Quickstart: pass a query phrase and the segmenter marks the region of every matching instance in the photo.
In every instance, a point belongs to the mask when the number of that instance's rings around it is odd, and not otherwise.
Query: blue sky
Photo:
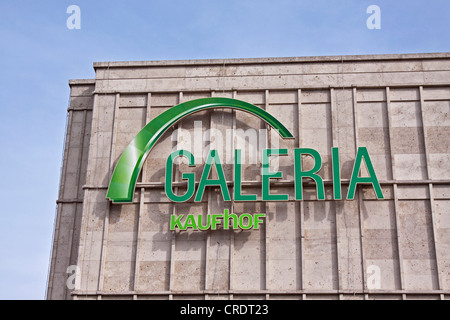
[[[98,0],[94,1],[0,0],[0,189],[3,199],[0,211],[0,299],[44,299],[45,293],[61,164],[67,107],[69,98],[68,79],[95,78],[92,64],[97,61],[150,60],[271,57],[365,54],[450,52],[450,2],[446,0],[395,0],[287,0],[269,1],[265,0],[141,1]],[[81,30],[69,30],[66,25],[68,5],[77,4],[81,10]],[[381,10],[381,30],[370,30],[365,26],[369,15],[365,12],[369,5],[378,5]]]

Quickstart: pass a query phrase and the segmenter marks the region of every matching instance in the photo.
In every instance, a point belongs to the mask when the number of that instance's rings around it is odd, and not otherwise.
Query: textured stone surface
[[[47,295],[48,299],[213,299],[408,299],[412,298],[437,299],[450,297],[450,138],[450,53],[430,54],[169,61],[119,62],[95,62],[96,80],[72,80],[65,147]],[[140,174],[132,204],[110,204],[106,198],[107,186],[116,162],[128,144],[147,122],[178,103],[211,96],[241,99],[267,110],[296,135],[293,141],[282,141],[259,119],[240,111],[205,111],[188,117],[164,134],[151,152]],[[194,154],[198,163],[212,146],[219,151],[232,195],[233,167],[229,150],[242,149],[243,194],[257,194],[258,202],[223,202],[216,187],[207,189],[201,202],[171,203],[166,197],[163,187],[167,155],[174,149],[191,149],[197,146],[204,154]],[[358,186],[355,201],[333,201],[331,148],[339,146],[343,195],[345,199],[357,147],[367,147],[383,190],[384,200],[377,200],[371,186]],[[260,230],[169,231],[170,215],[220,213],[226,208],[235,213],[267,213]],[[296,146],[319,150],[323,164],[319,172],[325,180],[326,201],[317,201],[315,183],[304,187],[304,202],[294,202],[294,152]],[[283,172],[282,184],[271,186],[271,194],[289,194],[289,202],[261,202],[261,152],[266,147],[289,149],[289,156],[271,157],[271,170]],[[81,281],[75,291],[66,286],[68,266],[79,266]],[[175,171],[194,172],[199,182],[204,165],[199,163],[193,168],[175,165]],[[196,120],[202,123],[202,142],[193,137]],[[373,268],[380,270],[378,287],[373,288]],[[311,157],[303,157],[304,169],[313,166]],[[220,142],[230,129],[234,130],[232,140]],[[363,166],[361,176],[368,174]]]

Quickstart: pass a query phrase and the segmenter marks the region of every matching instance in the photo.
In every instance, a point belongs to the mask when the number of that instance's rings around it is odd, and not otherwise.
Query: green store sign
[[[295,138],[283,124],[263,109],[243,101],[227,98],[203,98],[189,101],[178,105],[162,113],[147,124],[129,144],[119,159],[110,181],[107,196],[113,203],[128,203],[132,202],[134,192],[138,176],[148,155],[161,136],[171,127],[182,119],[197,112],[209,109],[230,108],[247,112],[261,119],[277,130],[283,139]],[[262,201],[289,201],[288,194],[271,194],[270,189],[270,180],[282,178],[282,172],[278,171],[272,172],[269,168],[269,160],[271,156],[294,156],[294,176],[295,200],[299,201],[303,200],[303,178],[309,178],[315,181],[318,200],[325,200],[324,181],[318,173],[322,166],[322,159],[319,153],[311,148],[296,148],[292,150],[278,149],[264,149],[261,156],[262,169],[261,174],[261,187]],[[190,151],[184,150],[177,150],[168,155],[166,164],[165,185],[165,193],[172,202],[185,202],[194,197],[194,202],[201,202],[207,186],[215,186],[220,188],[224,201],[231,201],[231,195],[226,181],[219,154],[216,150],[210,150],[197,189],[195,181],[195,173],[182,173],[182,179],[188,182],[185,194],[179,195],[174,193],[172,185],[173,162],[178,157],[186,157],[190,166],[195,166],[194,157]],[[182,215],[171,217],[171,230],[178,228],[183,231],[189,228],[199,230],[216,229],[218,224],[222,224],[224,228],[243,229],[258,228],[264,213],[252,216],[248,214],[238,217],[225,210],[223,214],[206,216],[206,221],[201,221],[201,214],[196,218],[189,214],[183,223]],[[346,198],[353,201],[356,191],[356,185],[361,184],[371,184],[374,188],[377,199],[383,199],[382,191],[366,147],[358,147]],[[233,197],[235,201],[257,201],[257,194],[242,194],[242,175],[241,150],[236,148],[234,160],[234,180]],[[339,148],[335,147],[332,150],[332,171],[333,193],[334,200],[343,200],[342,193],[339,154]],[[301,161],[302,155],[310,155],[314,161],[314,167],[309,170],[303,170]],[[360,177],[359,173],[364,161],[369,175],[365,177]],[[212,166],[216,169],[218,179],[208,179]]]

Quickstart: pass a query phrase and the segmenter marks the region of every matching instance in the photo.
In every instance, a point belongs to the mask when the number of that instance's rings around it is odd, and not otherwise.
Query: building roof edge
[[[444,52],[440,53],[420,53],[398,54],[385,54],[363,55],[345,55],[323,56],[288,57],[249,58],[212,59],[173,60],[161,60],[139,61],[120,61],[98,62],[93,62],[94,69],[101,68],[136,67],[168,66],[191,65],[199,65],[254,64],[279,63],[327,62],[346,61],[372,61],[395,60],[403,60],[446,59],[450,58],[450,52]]]

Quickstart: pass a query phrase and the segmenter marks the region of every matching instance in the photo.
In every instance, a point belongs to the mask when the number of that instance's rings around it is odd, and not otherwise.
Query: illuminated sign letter
[[[184,195],[180,196],[174,194],[172,188],[173,162],[176,157],[181,156],[186,156],[189,160],[189,166],[194,166],[195,164],[194,156],[188,151],[184,150],[175,150],[168,158],[166,164],[165,187],[165,191],[167,196],[171,201],[178,202],[184,202],[188,200],[193,196],[195,189],[195,173],[183,173],[182,178],[188,180],[188,185],[186,193]]]
[[[303,190],[302,182],[302,178],[307,177],[312,178],[316,182],[317,188],[317,196],[318,200],[325,200],[324,188],[324,184],[322,178],[316,173],[321,169],[322,163],[321,156],[316,150],[308,148],[296,148],[295,151],[295,188],[295,196],[296,200],[302,200]],[[315,162],[314,166],[311,170],[307,171],[302,171],[301,156],[303,154],[308,154],[312,156]]]
[[[355,196],[356,186],[359,183],[368,183],[372,184],[374,188],[376,193],[377,199],[384,199],[383,194],[369,155],[366,147],[359,147],[357,153],[350,182],[347,198],[349,200],[353,200]],[[358,177],[360,170],[363,158],[364,158],[367,170],[369,174],[369,177]]]
[[[195,199],[196,202],[201,202],[206,186],[220,186],[222,193],[223,199],[226,201],[231,201],[229,192],[223,170],[217,150],[210,150],[206,162],[199,185]],[[218,179],[208,179],[213,160],[214,161],[218,177]]]
[[[234,200],[237,201],[256,201],[258,197],[254,194],[241,194],[242,190],[242,186],[241,167],[241,150],[237,149],[235,151],[235,160],[234,175],[235,173],[234,180]]]
[[[270,194],[270,179],[273,178],[279,179],[283,177],[281,172],[269,172],[269,155],[287,155],[288,153],[287,149],[264,149],[262,157],[262,201],[288,201],[288,195],[284,194]]]
[[[332,150],[332,163],[333,179],[333,183],[334,199],[336,200],[340,200],[342,199],[341,190],[341,181],[340,183],[341,178],[340,171],[339,154],[339,150],[337,147],[333,147]]]

